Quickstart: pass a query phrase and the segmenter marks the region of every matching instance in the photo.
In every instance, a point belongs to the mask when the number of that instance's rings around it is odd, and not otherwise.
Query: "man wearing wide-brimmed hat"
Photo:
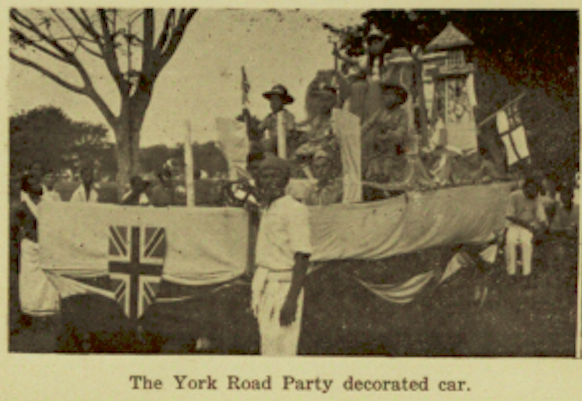
[[[287,140],[290,134],[295,128],[295,116],[285,108],[285,105],[294,103],[294,98],[288,92],[285,86],[278,84],[268,91],[263,93],[263,97],[270,101],[271,113],[263,120],[259,126],[259,132],[267,131],[266,137],[263,141],[263,151],[273,153],[285,159],[287,158]]]
[[[261,355],[296,355],[300,333],[303,304],[303,283],[307,273],[311,251],[309,213],[306,206],[284,192],[290,178],[290,168],[287,161],[272,155],[267,155],[260,164],[257,180],[261,202],[263,206],[256,249],[256,260],[257,268],[254,274],[252,286],[252,309],[258,322],[261,342]]]

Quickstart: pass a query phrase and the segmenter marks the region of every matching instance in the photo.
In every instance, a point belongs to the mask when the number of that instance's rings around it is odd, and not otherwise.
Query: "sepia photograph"
[[[408,357],[574,357],[580,354],[578,282],[579,168],[579,10],[535,10],[240,8],[36,8],[15,6],[9,9],[7,104],[9,123],[9,212],[8,349],[10,354],[90,354]]]

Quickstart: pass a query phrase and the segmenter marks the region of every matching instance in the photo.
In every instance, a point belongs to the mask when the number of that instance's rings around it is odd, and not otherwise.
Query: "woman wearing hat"
[[[279,84],[274,86],[270,91],[263,93],[263,97],[269,100],[271,109],[271,113],[259,124],[259,132],[267,131],[267,135],[263,141],[263,151],[273,153],[283,158],[287,158],[286,149],[284,154],[279,154],[278,143],[278,130],[282,128],[285,132],[284,138],[286,142],[290,134],[295,128],[295,118],[293,114],[284,108],[286,104],[292,104],[294,101],[293,97],[289,95],[285,86]]]

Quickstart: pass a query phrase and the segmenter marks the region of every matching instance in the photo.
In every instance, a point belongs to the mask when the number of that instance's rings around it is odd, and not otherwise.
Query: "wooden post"
[[[187,119],[186,124],[186,132],[184,144],[185,172],[185,182],[186,186],[187,206],[190,207],[195,207],[195,193],[194,170],[194,159],[192,150],[191,137],[191,126],[189,121]]]
[[[423,66],[422,62],[413,51],[414,66],[416,86],[418,100],[419,112],[419,117],[421,140],[420,148],[428,146],[428,127],[426,107],[424,89],[424,85]]]
[[[284,113],[281,111],[275,114],[276,119],[277,135],[277,156],[282,159],[287,160],[287,137],[286,128],[284,122]]]

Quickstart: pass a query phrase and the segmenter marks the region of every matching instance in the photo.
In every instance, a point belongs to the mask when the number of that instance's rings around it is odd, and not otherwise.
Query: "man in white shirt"
[[[53,171],[48,171],[43,178],[43,183],[42,187],[43,191],[42,198],[43,201],[48,201],[59,202],[63,200],[60,195],[54,188],[56,181],[56,176]]]
[[[297,355],[303,305],[303,283],[307,273],[311,252],[309,214],[307,207],[284,192],[290,177],[290,170],[287,162],[274,156],[267,156],[261,164],[258,176],[258,184],[261,194],[261,201],[264,206],[259,229],[256,258],[257,268],[254,275],[252,286],[252,305],[254,314],[258,321],[261,340],[261,355]]]
[[[543,206],[538,197],[539,192],[539,188],[536,182],[532,178],[525,181],[523,190],[519,189],[511,193],[509,197],[507,215],[506,252],[506,263],[507,271],[510,276],[516,275],[517,271],[517,247],[521,246],[522,252],[522,270],[524,276],[529,276],[532,271],[532,259],[534,235],[549,225]]]
[[[94,179],[93,170],[91,167],[86,166],[81,168],[81,178],[82,182],[80,186],[76,189],[71,198],[70,202],[84,202],[97,203],[98,201],[99,195],[95,188],[93,183]]]

